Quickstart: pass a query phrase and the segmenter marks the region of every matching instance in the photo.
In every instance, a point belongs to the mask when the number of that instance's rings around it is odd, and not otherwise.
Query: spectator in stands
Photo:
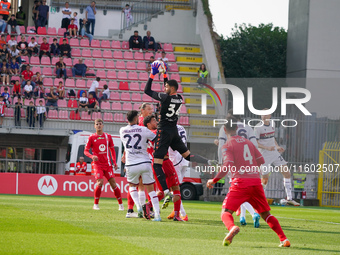
[[[23,10],[22,5],[21,7],[20,5],[19,10],[16,14],[17,25],[18,24],[20,26],[24,26],[26,18],[26,14],[25,13]]]
[[[63,59],[62,55],[60,58],[59,56],[59,60],[56,64],[56,72],[57,78],[61,78],[62,76],[63,74],[64,76],[65,81],[67,78],[66,69],[66,65],[63,60]]]
[[[87,112],[88,110],[88,98],[86,96],[86,92],[83,92],[80,98],[79,99],[79,111],[81,111],[84,107]]]
[[[131,15],[133,5],[131,5],[131,8],[129,4],[126,4],[125,8],[121,11],[125,14],[126,26],[126,28],[130,29],[129,27],[133,22],[133,18],[132,13]]]
[[[24,95],[26,99],[31,99],[33,95],[33,88],[31,84],[31,82],[29,79],[26,83],[26,84],[24,88]]]
[[[26,66],[26,70],[25,70],[21,73],[23,81],[22,82],[22,88],[23,88],[29,80],[32,85],[32,86],[34,90],[35,84],[34,82],[31,83],[33,75],[33,73],[34,72],[30,71],[30,66],[28,63]]]
[[[0,60],[3,61],[5,60],[7,62],[8,59],[9,61],[9,52],[7,48],[7,46],[5,43],[2,48],[1,50],[0,48]]]
[[[103,87],[104,89],[101,97],[99,98],[98,103],[99,101],[99,106],[101,106],[101,102],[104,100],[105,101],[109,99],[110,97],[110,92],[108,87],[109,86],[105,84]]]
[[[1,35],[0,39],[1,37],[0,42],[0,49],[2,49],[3,45],[7,44],[5,37],[5,35]]]
[[[21,36],[21,41],[18,43],[17,48],[20,51],[21,55],[25,56],[29,53],[27,51],[28,45],[27,41],[26,43],[26,38],[25,36]]]
[[[166,56],[166,52],[164,51],[162,51],[161,55],[162,56],[157,59],[160,60],[164,62],[166,65],[168,62],[168,58]]]
[[[86,71],[90,70],[89,69],[83,62],[83,59],[79,59],[79,63],[75,64],[72,69],[72,76],[75,77],[77,75],[82,75],[80,76],[85,77]]]
[[[87,170],[87,164],[88,163],[84,162],[84,157],[79,157],[79,162],[77,162],[76,167],[76,174],[81,175],[85,175]]]
[[[148,53],[148,51],[149,48],[154,49],[155,53],[156,52],[158,51],[157,44],[155,41],[154,37],[151,36],[151,32],[149,31],[148,30],[146,36],[144,36],[143,41],[144,48],[145,48]]]
[[[43,4],[39,6],[37,10],[37,16],[36,18],[38,22],[38,26],[41,27],[45,27],[47,23],[49,16],[49,7],[50,6],[46,5],[46,0],[43,0],[42,3]]]
[[[16,48],[17,44],[17,40],[16,40],[14,35],[11,35],[10,37],[10,41],[9,39],[8,44],[9,48],[12,48],[12,46],[15,46]]]
[[[73,13],[74,25],[76,25],[79,29],[78,16],[77,18],[78,13],[76,12]]]
[[[87,21],[88,19],[87,28],[86,26],[87,33],[91,33],[93,35],[94,35],[95,20],[96,10],[96,6],[95,8],[96,2],[92,0],[91,5],[87,6],[85,14],[86,18]],[[90,23],[91,25],[91,32],[90,31]]]
[[[3,66],[6,66],[4,67],[9,68],[9,65],[6,60],[3,60],[1,64],[0,62],[0,69],[2,69]],[[0,70],[0,71],[1,71],[1,70]]]
[[[57,38],[54,38],[53,41],[52,45],[51,43],[51,47],[50,52],[52,57],[55,56],[59,56],[60,54],[59,42],[58,44],[57,42]]]
[[[64,56],[68,56],[66,57],[71,58],[71,48],[69,44],[67,44],[67,40],[65,39],[63,39],[63,44],[59,46],[60,52],[61,55]]]
[[[92,94],[94,99],[98,100],[97,95],[99,85],[100,77],[96,77],[96,80],[92,82],[91,86],[89,90],[89,94]]]
[[[32,17],[35,24],[36,32],[37,30],[39,25],[38,22],[38,14],[37,16],[39,7],[41,4],[41,2],[37,0],[34,1],[34,6],[32,8],[33,17]]]
[[[65,95],[65,90],[63,84],[62,80],[61,82],[60,80],[57,88],[56,91],[59,97],[59,99],[63,99]]]
[[[93,39],[93,35],[87,32],[85,28],[87,23],[87,21],[88,20],[84,19],[80,21],[82,22],[82,25],[80,31],[81,38],[82,40],[84,36],[87,36],[89,40],[90,45],[91,43],[91,42]]]
[[[9,11],[11,8],[11,3],[8,2],[8,0],[2,0],[1,3],[1,5],[0,14],[3,15],[3,19],[6,21],[8,20],[9,16]]]
[[[8,87],[9,85],[9,75],[10,73],[8,68],[4,65],[1,70],[1,78],[3,85],[7,84]]]
[[[3,101],[4,99],[1,95],[0,97],[0,128],[2,128],[3,121],[3,117],[5,117],[5,108],[6,106],[4,102]]]
[[[68,26],[68,30],[70,38],[76,38],[77,36],[78,27],[74,24],[74,20],[72,17],[70,25]]]
[[[37,86],[35,88],[33,93],[35,97],[44,98],[45,90],[44,91],[43,83],[39,81],[37,82],[36,83]]]
[[[4,101],[7,106],[7,108],[10,104],[9,97],[10,99],[10,94],[8,92],[8,87],[6,87],[5,86],[4,91],[1,95],[3,98],[4,96]]]
[[[91,109],[99,109],[99,105],[97,100],[93,97],[93,94],[89,93],[88,98],[88,110],[89,108],[88,114],[92,113],[90,112],[94,110]]]
[[[138,35],[138,31],[136,31],[138,30],[134,31],[134,35],[130,37],[129,42],[129,47],[131,52],[133,48],[139,48],[141,53],[142,51],[142,44],[143,44],[141,36]]]
[[[17,127],[21,127],[21,112],[22,106],[21,99],[22,98],[18,97],[18,101],[15,104],[14,118],[15,124],[16,129]]]
[[[17,49],[15,45],[14,44],[11,48],[10,50],[9,48],[9,53],[11,57],[11,58],[15,58],[16,60],[16,62],[18,62],[20,66],[22,62],[21,58],[21,54],[19,50]]]
[[[12,58],[11,60],[10,69],[10,74],[13,75],[17,76],[19,73],[19,65],[16,61],[16,58]]]
[[[32,56],[34,52],[34,56],[37,56],[38,54],[39,49],[38,48],[38,44],[35,39],[35,37],[32,37],[31,40],[32,41],[28,43],[28,46],[27,51],[29,56]]]
[[[7,30],[8,34],[11,34],[12,30],[15,30],[17,35],[21,35],[20,28],[17,22],[16,18],[14,14],[12,14],[10,20],[8,20],[7,25]]]
[[[44,102],[41,98],[41,100],[39,100],[39,106],[35,107],[37,108],[37,121],[39,122],[40,128],[41,129],[43,129],[43,125],[45,120],[46,120],[46,107],[42,104],[44,104]]]
[[[58,96],[55,91],[55,89],[53,86],[52,89],[51,88],[50,93],[47,94],[46,108],[47,114],[49,110],[49,106],[52,106],[56,108],[57,111],[58,109]]]
[[[32,101],[31,102],[30,100],[29,105],[26,110],[26,120],[30,128],[34,128],[35,126],[36,110],[36,109]]]
[[[39,73],[41,72],[36,72],[36,74],[32,77],[32,81],[36,84],[39,82],[43,83],[43,76]]]
[[[209,73],[206,68],[206,67],[204,63],[202,64],[201,65],[198,71],[198,77],[199,77],[197,81],[197,83],[201,84],[206,83],[207,83],[207,77]]]
[[[150,56],[150,60],[149,60],[147,68],[147,72],[150,72],[151,70],[151,64],[155,61],[154,56]]]
[[[45,55],[49,57],[50,59],[51,57],[51,55],[49,49],[50,51],[50,46],[47,41],[46,37],[44,37],[43,40],[42,44],[40,45],[40,49],[39,58],[41,59],[43,55]]]
[[[69,2],[65,2],[65,6],[62,10],[63,15],[62,18],[61,28],[63,28],[67,29],[69,24],[70,24],[70,22],[72,11],[70,7],[69,9]]]
[[[4,34],[7,24],[5,20],[3,19],[3,15],[0,15],[0,26],[1,34]]]
[[[16,80],[14,85],[13,88],[12,92],[13,94],[13,98],[17,96],[19,100],[21,97],[21,87],[19,83],[19,80]]]

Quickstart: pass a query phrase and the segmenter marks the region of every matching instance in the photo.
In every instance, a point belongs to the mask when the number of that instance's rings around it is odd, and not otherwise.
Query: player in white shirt
[[[141,217],[143,213],[142,207],[139,200],[137,188],[139,183],[139,179],[141,176],[144,185],[150,197],[155,215],[153,221],[161,221],[159,205],[159,201],[153,185],[155,182],[150,159],[147,151],[148,141],[154,140],[156,136],[155,134],[145,127],[138,125],[138,111],[132,110],[127,113],[127,118],[129,123],[127,126],[120,129],[120,136],[126,152],[125,157],[125,164],[127,179],[129,186],[129,191],[132,198],[137,207],[139,217]]]
[[[292,192],[291,175],[287,166],[287,163],[280,154],[284,152],[284,149],[278,145],[275,139],[275,123],[272,121],[270,121],[272,115],[264,115],[260,117],[264,123],[262,127],[260,122],[255,128],[255,132],[258,143],[259,150],[262,154],[265,162],[261,167],[262,180],[262,184],[264,187],[267,185],[270,172],[271,172],[272,166],[278,167],[284,178],[284,185],[287,197],[287,204],[297,206],[301,205],[292,199]]]
[[[132,11],[132,5],[131,8],[129,4],[126,4],[125,8],[121,11],[124,12],[126,21],[126,27],[127,29],[130,25],[131,24],[133,23],[133,17],[131,13]]]

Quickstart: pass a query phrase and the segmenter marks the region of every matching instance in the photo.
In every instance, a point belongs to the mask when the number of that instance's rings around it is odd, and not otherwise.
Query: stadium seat
[[[138,93],[132,93],[131,98],[133,102],[141,102],[141,95]]]
[[[107,78],[110,79],[117,79],[116,75],[116,71],[112,70],[109,70],[107,74]]]
[[[79,40],[75,38],[71,38],[70,41],[70,43],[69,43],[71,47],[79,47]]]
[[[75,87],[75,83],[74,79],[66,79],[65,86],[66,87],[70,88],[74,88]]]
[[[99,112],[93,112],[92,115],[92,121],[96,120],[97,119],[102,119],[102,114]]]
[[[120,100],[123,101],[131,101],[131,98],[129,93],[127,92],[122,92],[120,96]]]
[[[101,48],[111,48],[110,41],[106,40],[102,40],[101,43]]]
[[[25,106],[29,106],[29,103],[32,102],[33,102],[34,105],[34,100],[33,99],[27,100],[29,99],[26,99],[23,105]]]
[[[133,106],[133,110],[140,111],[140,108],[142,104],[140,103],[135,103]]]
[[[76,81],[76,88],[86,88],[85,81],[86,80],[82,80],[78,79]]]
[[[125,102],[124,104],[123,102],[122,110],[125,111],[131,111],[132,109],[132,104],[129,102]]]
[[[82,111],[81,114],[81,120],[86,121],[90,121],[91,120],[91,116],[85,111]]]
[[[137,72],[129,72],[128,77],[129,80],[138,80],[138,77]]]
[[[32,34],[30,35],[35,34],[37,33],[34,33],[36,32],[31,33],[33,30],[36,31],[36,30],[35,26],[27,26],[27,31],[26,29],[27,33],[28,34]]]
[[[87,91],[84,89],[80,89],[79,91],[78,89],[77,96],[78,100],[82,95],[84,93],[85,93],[85,97],[87,97]]]
[[[21,56],[21,57],[23,64],[27,64],[30,63],[29,57],[27,56]]]
[[[142,94],[142,102],[153,102],[153,101],[151,97],[145,94]]]
[[[113,117],[112,113],[107,113],[106,111],[103,115],[103,118],[104,122],[113,122]]]
[[[80,57],[81,56],[81,52],[79,48],[72,48],[71,52],[71,56],[74,57]]]
[[[102,58],[102,55],[101,50],[97,49],[95,49],[94,51],[93,49],[92,56],[94,58]]]
[[[187,114],[187,110],[185,105],[181,104],[183,105],[181,105],[180,114]]]
[[[94,38],[91,42],[91,47],[96,48],[100,48],[100,41],[95,39]]]
[[[121,103],[119,102],[113,102],[112,105],[111,109],[114,110],[121,111],[122,110]],[[111,100],[111,97],[110,98]]]
[[[47,34],[52,36],[56,36],[57,35],[57,31],[55,27],[49,27],[47,31]]]
[[[109,89],[112,90],[118,90],[118,83],[115,81],[109,81],[108,86]]]
[[[91,58],[92,57],[91,50],[89,49],[83,49],[82,52],[82,57],[85,58]]]
[[[140,88],[141,92],[142,90],[143,92],[146,85],[146,83],[141,83]]]
[[[12,108],[5,108],[5,116],[8,117],[14,117],[14,109]]]
[[[155,60],[157,60],[162,57],[161,53],[157,52],[155,55]]]
[[[78,105],[77,100],[71,100],[71,98],[68,102],[67,107],[70,108],[78,108]]]
[[[67,67],[71,67],[72,65],[72,59],[70,58],[64,58],[64,63],[65,63]]]
[[[120,41],[112,41],[112,47],[111,45],[112,49],[121,49],[121,46]]]
[[[172,72],[178,72],[179,71],[178,66],[175,62],[174,64],[171,64],[169,68],[169,71]]]
[[[140,70],[145,71],[146,70],[146,66],[145,62],[137,62],[137,70]]]
[[[40,45],[43,43],[43,37],[38,37],[37,43]]]
[[[63,40],[65,39],[67,44],[69,44],[69,42],[68,38],[60,38],[59,41],[59,45],[63,44]],[[75,40],[77,40],[76,38]],[[70,46],[71,46],[71,45],[70,44]],[[78,44],[78,46],[79,46],[79,45]]]
[[[41,99],[43,102],[44,107],[45,105],[45,99],[43,98],[36,98],[35,101],[35,105],[38,106],[40,105],[39,102]]]
[[[75,111],[71,111],[70,113],[70,117],[68,117],[72,120],[80,120],[81,118],[79,113],[77,110],[77,114]]]
[[[107,60],[105,63],[105,68],[108,69],[115,69],[114,61],[110,60]]]
[[[32,70],[33,74],[36,74],[37,72],[41,73],[41,68],[39,67],[34,66],[33,68],[32,66],[31,72]]]
[[[104,61],[102,60],[97,59],[96,61],[95,59],[95,66],[94,64],[95,68],[105,69],[104,68]]]
[[[125,62],[123,61],[117,61],[116,64],[116,69],[120,69],[125,70],[126,69],[125,64]]]
[[[123,41],[122,43],[122,47],[120,48],[125,49],[129,49],[129,42],[127,41]]]
[[[178,73],[174,73],[173,75],[172,73],[170,77],[172,77],[170,78],[177,81],[178,82],[182,81],[180,79],[180,75]]]
[[[148,61],[149,61],[151,56],[155,56],[154,55],[152,52],[148,52],[146,53],[145,54],[144,59]]]
[[[59,119],[65,119],[63,120],[68,119],[68,112],[65,110],[61,110],[63,111],[59,111]]]
[[[89,59],[85,59],[84,63],[87,67],[92,68],[94,67],[93,60]]]
[[[21,35],[22,34],[25,34],[26,33],[25,26],[19,26],[20,30]]]
[[[169,61],[170,62],[176,62],[175,55],[172,53],[168,54],[167,53],[167,57]]]
[[[66,28],[59,28],[58,31],[58,36],[62,36],[63,38],[65,31],[66,33]]]
[[[137,82],[131,82],[130,85],[130,90],[133,91],[139,91],[140,90],[139,85]]]
[[[37,30],[38,34],[39,35],[47,35],[47,32],[46,27],[38,27],[38,32]]]
[[[119,71],[118,74],[118,79],[121,80],[127,80],[127,73],[124,71]]]
[[[144,60],[144,57],[142,52],[135,52],[134,57],[135,60]]]
[[[120,100],[120,96],[118,92],[111,92],[110,95],[110,100],[115,101],[119,101]]]
[[[121,122],[121,120],[120,113],[115,113],[114,116],[114,122]]]
[[[45,94],[46,94],[50,93],[50,89],[49,88],[45,88]]]
[[[59,57],[53,57],[52,60],[52,64],[54,67],[56,63],[59,62]]]
[[[73,73],[72,75],[72,69],[70,68],[66,68],[66,71],[67,77],[72,77]]]
[[[80,47],[89,47],[89,40],[85,39],[81,39],[80,42]]]
[[[64,85],[64,80],[61,78],[55,78],[54,81],[54,85],[56,88],[59,84],[59,82],[62,82]]]
[[[153,90],[157,92],[162,92],[162,84],[157,83],[153,83],[152,86]]]
[[[141,72],[140,74],[139,72],[139,80],[142,81],[147,81],[149,77],[148,75],[149,74],[145,72]],[[158,76],[157,74],[155,77]]]
[[[26,118],[25,108],[24,110],[22,107],[21,112],[21,118]]]
[[[126,51],[124,54],[124,59],[127,60],[133,60],[133,53],[130,51]]]
[[[52,78],[44,78],[43,81],[44,86],[51,87],[53,86],[53,82]]]
[[[104,50],[103,53],[103,58],[108,59],[112,59],[112,52],[109,50]]]
[[[55,39],[53,37],[49,37],[48,42],[50,45],[53,43],[53,39]]]
[[[113,58],[116,59],[123,59],[123,56],[122,51],[117,51],[117,50],[113,52]]]
[[[128,82],[120,82],[119,85],[119,90],[124,90],[128,91],[129,89]]]
[[[73,61],[73,65],[75,65],[79,63],[79,59],[78,58],[74,58]]]
[[[173,52],[173,47],[171,43],[164,43],[163,48],[164,51],[167,52]]]
[[[33,65],[40,65],[40,61],[39,57],[32,56],[30,60],[30,64]]]
[[[90,88],[92,83],[93,83],[94,80],[87,80],[86,83],[86,87],[89,88]]]
[[[131,61],[129,61],[128,63],[127,61],[126,68],[128,70],[136,70],[136,66],[135,62]]]
[[[181,84],[178,84],[178,88],[177,92],[182,93],[183,93],[183,92]]]
[[[100,77],[102,79],[106,79],[106,74],[105,70],[97,70],[96,77]]]
[[[49,110],[48,114],[48,118],[51,119],[58,119],[58,111],[56,110]]]
[[[41,65],[51,65],[51,59],[49,57],[45,56],[44,55],[41,59]],[[32,57],[31,58],[32,60]]]
[[[101,109],[106,110],[110,110],[111,108],[110,103],[108,102],[102,102],[101,105]]]

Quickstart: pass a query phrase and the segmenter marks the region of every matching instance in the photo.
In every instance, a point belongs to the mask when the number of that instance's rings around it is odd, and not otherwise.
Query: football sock
[[[240,207],[240,217],[245,217],[246,213],[246,209],[243,203]]]
[[[145,191],[143,190],[144,191],[139,190],[138,192],[139,200],[140,204],[143,205],[145,204],[146,196],[145,195]]]
[[[246,202],[242,204],[242,208],[243,206],[253,217],[255,212],[255,211],[251,204],[250,204],[247,202]],[[241,213],[242,215],[242,210]]]
[[[164,197],[164,192],[163,191],[159,191],[157,195],[159,201],[161,201]]]
[[[160,164],[154,163],[153,166],[155,172],[156,178],[157,176],[158,181],[162,188],[165,194],[167,194],[168,188],[166,182],[166,177],[162,168],[162,165]]]
[[[289,178],[284,178],[284,185],[287,196],[287,200],[292,200],[292,190],[291,179]]]
[[[174,192],[173,190],[174,198],[173,197],[175,216],[179,216],[179,214],[181,203],[181,195],[179,190],[175,190]]]
[[[266,219],[265,220],[271,229],[279,236],[280,240],[281,241],[285,241],[283,240],[287,239],[280,225],[278,220],[272,215],[268,215]]]
[[[182,202],[181,200],[180,209],[180,213],[183,217],[186,216],[186,213],[182,203]]]
[[[138,211],[141,209],[141,205],[139,201],[139,199],[138,192],[136,187],[129,187],[129,191],[132,198],[136,206]]]
[[[201,156],[197,155],[193,155],[189,154],[185,159],[189,161],[190,161],[203,164],[208,164],[208,159],[205,158]]]
[[[134,202],[130,194],[130,191],[128,190],[127,196],[128,210],[133,210],[134,204]]]
[[[223,212],[221,216],[221,218],[224,224],[229,231],[231,230],[234,225],[235,227],[234,223],[234,219],[232,215],[228,212]]]
[[[151,191],[150,193],[149,191],[149,194],[153,208],[154,209],[155,217],[158,217],[160,213],[160,210],[158,197],[155,191]]]
[[[121,195],[121,192],[118,186],[115,186],[117,187],[113,190],[117,200],[119,204],[120,204],[124,203],[122,201]]]
[[[102,186],[99,186],[97,185],[94,191],[94,204],[98,204],[99,202],[100,197],[101,193]]]

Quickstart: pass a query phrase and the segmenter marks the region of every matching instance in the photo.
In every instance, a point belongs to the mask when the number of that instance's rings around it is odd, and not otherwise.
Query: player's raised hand
[[[215,183],[214,184],[213,179],[209,179],[207,182],[207,186],[209,189],[213,188],[213,187]]]
[[[93,156],[92,159],[94,161],[98,161],[98,157],[97,156]]]
[[[154,61],[151,65],[151,74],[153,75],[157,75],[155,74],[159,73],[159,68],[161,65],[162,64],[158,61]]]

